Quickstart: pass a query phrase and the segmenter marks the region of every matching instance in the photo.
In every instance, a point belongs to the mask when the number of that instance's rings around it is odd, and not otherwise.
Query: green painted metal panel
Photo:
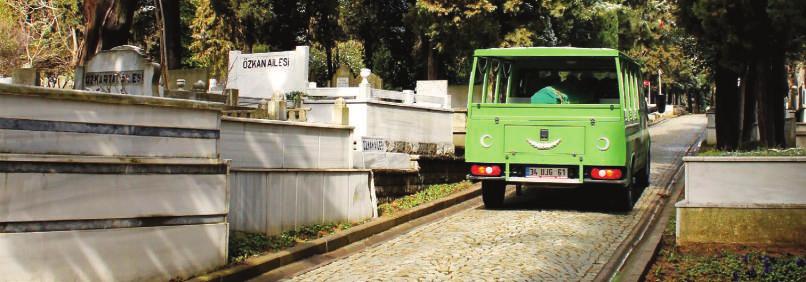
[[[510,104],[498,103],[496,99],[473,103],[471,90],[469,94],[465,159],[468,163],[498,163],[506,166],[508,172],[509,164],[536,165],[602,166],[614,166],[631,167],[633,155],[641,159],[635,162],[643,165],[649,149],[648,134],[645,122],[640,122],[644,107],[640,107],[637,83],[640,76],[637,72],[638,66],[629,58],[612,49],[573,48],[567,47],[555,48],[536,47],[532,48],[485,49],[475,51],[471,88],[480,64],[478,57],[505,57],[514,62],[526,57],[540,57],[544,56],[563,57],[593,56],[602,57],[612,57],[618,82],[617,86],[620,100],[618,104]],[[512,77],[518,77],[517,73],[509,76],[507,81],[500,81],[500,77],[496,77],[494,86],[488,84],[487,72],[484,72],[483,90],[505,90],[507,98],[511,92]],[[541,140],[541,130],[547,130],[549,135]],[[499,83],[506,83],[506,89],[500,89]],[[562,139],[558,144],[552,144],[556,139]]]

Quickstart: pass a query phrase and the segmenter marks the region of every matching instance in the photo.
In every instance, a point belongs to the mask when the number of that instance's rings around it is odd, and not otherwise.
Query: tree
[[[104,0],[85,0],[83,7],[84,23],[85,29],[79,56],[77,64],[81,66],[95,54],[101,50],[107,50],[114,47],[127,44],[131,36],[131,27],[137,1],[135,0],[122,0],[118,1]]]
[[[337,41],[343,37],[343,32],[338,22],[339,16],[339,0],[321,0],[310,2],[309,10],[310,26],[308,29],[311,33],[309,37],[315,42],[319,44],[325,49],[327,77],[331,77],[334,73],[335,68],[333,60],[333,49],[335,48]]]
[[[191,25],[193,41],[190,45],[190,50],[194,53],[191,57],[191,62],[195,65],[209,68],[211,76],[219,78],[223,80],[226,76],[228,69],[228,57],[229,51],[236,49],[238,44],[238,37],[236,34],[236,29],[232,24],[235,20],[233,19],[234,15],[225,11],[230,11],[221,7],[216,8],[223,12],[217,12],[212,0],[197,0],[197,8],[194,19]],[[220,1],[214,1],[220,3]]]
[[[426,79],[440,79],[440,73],[449,75],[448,79],[454,81],[465,81],[469,75],[469,59],[476,48],[494,47],[499,40],[500,24],[495,20],[494,13],[498,7],[488,0],[463,0],[459,1],[437,0],[417,0],[409,15],[411,25],[418,38],[419,49],[426,59]]]
[[[785,147],[784,128],[784,98],[787,92],[785,67],[787,56],[802,56],[804,51],[804,32],[806,21],[802,15],[806,14],[806,6],[796,0],[746,0],[740,1],[718,0],[680,0],[680,21],[687,30],[696,36],[711,54],[709,63],[715,72],[718,146],[723,149],[730,150],[737,149],[741,146],[751,146],[746,141],[753,129],[751,121],[758,120],[759,145],[766,147]],[[735,85],[741,77],[741,84],[737,90]]]
[[[45,70],[48,74],[60,74],[72,72],[71,67],[78,54],[78,41],[80,21],[78,1],[62,0],[8,0],[0,4],[0,44],[0,55],[4,60],[3,68],[7,68],[4,72],[8,72],[13,68],[18,67],[23,64]]]
[[[339,23],[345,32],[347,39],[359,41],[363,46],[363,56],[365,64],[375,73],[384,78],[384,87],[393,88],[410,88],[414,86],[415,76],[420,67],[413,58],[412,47],[414,43],[414,35],[410,27],[404,19],[413,4],[412,0],[373,1],[369,0],[341,0],[339,7]],[[343,48],[337,52],[344,52]]]

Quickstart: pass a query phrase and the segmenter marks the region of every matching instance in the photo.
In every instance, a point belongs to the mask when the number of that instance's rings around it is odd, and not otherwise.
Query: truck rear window
[[[516,104],[619,104],[619,90],[615,59],[605,57],[575,57],[551,58],[486,58],[484,64],[489,64],[481,70],[486,73],[487,85],[488,102]]]

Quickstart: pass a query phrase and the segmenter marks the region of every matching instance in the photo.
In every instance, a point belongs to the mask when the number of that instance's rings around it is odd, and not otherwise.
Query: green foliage
[[[233,27],[228,23],[231,19],[223,15],[217,14],[212,5],[211,0],[194,0],[197,7],[194,20],[191,25],[193,41],[190,45],[190,49],[193,53],[190,59],[191,65],[199,67],[205,67],[209,69],[212,77],[217,77],[223,82],[228,72],[228,57],[229,51],[236,49],[236,42],[233,36]]]
[[[421,191],[390,202],[379,205],[379,215],[391,215],[397,212],[413,208],[418,206],[450,195],[457,192],[470,188],[473,183],[466,181],[457,183],[432,185]]]
[[[653,271],[654,277],[658,281],[666,280],[685,281],[803,281],[806,277],[806,258],[789,254],[775,256],[759,251],[753,251],[743,254],[730,251],[723,251],[715,254],[681,253],[676,250],[664,250],[662,254],[667,262],[674,266],[667,269],[655,267]]]
[[[353,74],[358,74],[361,68],[365,68],[363,56],[364,50],[363,44],[358,41],[352,40],[336,42],[334,50],[333,59],[336,69],[342,64],[347,66]],[[309,80],[317,82],[319,87],[326,87],[330,79],[327,74],[326,56],[324,48],[316,42],[311,47],[310,51],[309,74]]]
[[[81,23],[81,14],[78,0],[50,0],[46,1],[26,0],[5,0],[0,3],[0,63],[0,71],[6,73],[11,69],[26,64],[42,69],[48,73],[66,74],[72,72],[72,66],[77,56],[78,46],[73,43],[78,41],[77,37]]]
[[[5,5],[0,5],[0,74],[10,74],[14,66],[18,65],[19,58],[22,52],[22,38],[19,36],[14,17],[9,6]]]
[[[360,223],[330,223],[326,224],[316,224],[303,226],[295,230],[286,231],[278,235],[269,236],[262,234],[237,231],[231,231],[229,238],[229,250],[228,257],[230,263],[238,263],[250,257],[262,254],[268,252],[274,252],[295,246],[299,242],[314,240],[331,234],[341,230],[345,230]]]

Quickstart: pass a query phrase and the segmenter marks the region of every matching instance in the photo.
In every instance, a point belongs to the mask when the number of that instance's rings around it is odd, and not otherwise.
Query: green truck
[[[619,208],[625,210],[632,209],[637,192],[649,185],[650,165],[650,138],[647,128],[647,104],[641,89],[642,78],[638,65],[629,57],[613,49],[554,47],[534,47],[530,48],[499,48],[475,50],[468,94],[467,129],[465,148],[465,157],[470,169],[469,179],[482,182],[482,193],[485,207],[495,208],[503,206],[506,185],[511,184],[551,188],[573,188],[598,187],[610,190]]]

